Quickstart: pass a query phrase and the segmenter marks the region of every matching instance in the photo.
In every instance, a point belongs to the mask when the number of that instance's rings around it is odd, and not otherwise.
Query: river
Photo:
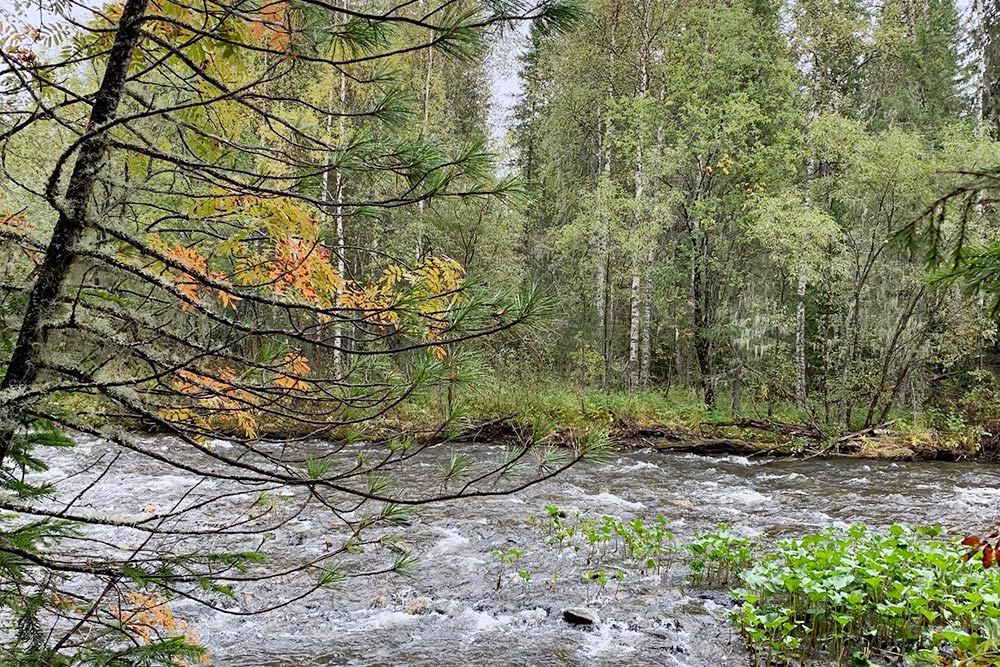
[[[575,567],[580,555],[550,547],[545,534],[529,524],[528,515],[542,513],[545,504],[555,504],[567,512],[649,520],[663,514],[680,544],[724,521],[742,535],[796,536],[825,527],[864,522],[874,526],[935,523],[954,530],[991,524],[1000,498],[1000,467],[959,463],[768,459],[715,457],[642,450],[619,454],[611,463],[579,465],[560,476],[509,497],[465,499],[422,508],[402,534],[421,560],[413,576],[350,579],[336,592],[325,591],[268,614],[243,617],[181,603],[175,610],[199,632],[218,667],[451,666],[481,665],[512,666],[674,665],[692,667],[747,664],[744,646],[725,617],[732,602],[724,591],[691,586],[682,561],[662,575],[630,573],[627,579],[598,591],[594,583],[581,581]],[[190,488],[190,478],[135,460],[100,481],[83,505],[139,509],[145,504],[171,498],[172,491]],[[319,520],[304,515],[284,526],[273,542],[288,556],[309,556],[328,535]],[[107,455],[107,444],[84,439],[72,453],[61,454],[49,476],[58,477],[82,459]],[[491,552],[513,547],[525,552],[515,567],[532,573],[527,584],[508,571],[497,590],[498,561]],[[561,609],[585,606],[599,617],[594,627],[574,626],[563,621]],[[478,459],[496,453],[497,447],[464,444],[460,449]],[[415,479],[428,473],[417,465],[405,473]],[[75,493],[71,479],[62,485],[63,493]],[[268,596],[266,588],[246,595]]]

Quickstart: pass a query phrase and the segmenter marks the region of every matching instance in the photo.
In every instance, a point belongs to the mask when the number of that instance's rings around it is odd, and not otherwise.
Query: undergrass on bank
[[[844,425],[815,423],[813,414],[777,400],[757,401],[750,395],[735,415],[726,403],[712,410],[706,407],[698,390],[683,388],[630,392],[624,390],[574,386],[568,382],[544,377],[506,376],[496,371],[487,371],[448,387],[423,388],[377,424],[399,431],[433,431],[445,424],[450,433],[462,433],[462,428],[500,421],[513,427],[571,437],[601,429],[622,440],[655,436],[657,431],[694,442],[711,437],[791,452],[842,454],[891,459],[973,458],[993,453],[982,451],[983,428],[962,418],[960,414],[929,410],[914,416],[906,411],[892,414],[885,428],[867,429],[860,422],[848,430]],[[819,428],[822,437],[798,437],[780,428],[780,424]],[[763,429],[737,425],[743,420],[755,420]]]
[[[733,421],[734,415],[728,407],[708,408],[697,391],[683,388],[664,391],[654,390],[629,392],[624,390],[574,387],[558,380],[544,379],[525,379],[507,380],[501,377],[489,376],[472,383],[453,386],[450,403],[446,391],[440,388],[421,391],[391,414],[401,424],[428,426],[452,418],[476,423],[506,418],[518,424],[530,425],[540,420],[557,430],[585,431],[590,429],[632,426],[694,431],[703,426]],[[810,417],[804,412],[786,404],[775,407],[750,403],[743,406],[738,416],[773,419],[790,423],[808,423]]]

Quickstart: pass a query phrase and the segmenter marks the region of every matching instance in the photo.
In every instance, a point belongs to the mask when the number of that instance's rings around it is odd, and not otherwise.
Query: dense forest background
[[[941,196],[1000,161],[996,21],[992,2],[960,7],[945,0],[864,1],[591,2],[591,15],[580,28],[558,36],[534,30],[519,65],[524,85],[508,145],[524,192],[509,206],[464,204],[453,209],[431,208],[374,228],[385,237],[358,242],[409,245],[417,256],[432,249],[455,257],[489,285],[504,288],[533,285],[554,298],[551,314],[529,337],[500,342],[490,359],[500,378],[615,390],[695,391],[707,405],[740,413],[751,405],[769,412],[778,404],[798,406],[800,417],[853,428],[885,422],[894,411],[916,414],[961,402],[969,390],[991,385],[996,343],[995,305],[988,295],[951,280],[947,265],[927,278],[924,248],[914,249],[898,238]],[[464,73],[427,62],[428,131],[483,131],[484,73],[478,67]],[[962,236],[971,247],[995,241],[997,211],[987,196],[946,214],[941,234]]]
[[[334,70],[304,67],[266,86],[278,111],[298,100],[291,121],[343,147],[324,168],[280,186],[310,200],[294,210],[279,202],[258,213],[287,219],[268,228],[272,237],[316,238],[334,274],[362,285],[379,280],[387,258],[418,269],[431,258],[452,258],[482,294],[527,292],[532,318],[514,332],[436,351],[448,370],[447,401],[437,392],[428,400],[453,417],[463,399],[510,387],[639,394],[647,391],[728,413],[768,414],[851,429],[886,423],[893,414],[983,420],[993,416],[963,405],[971,390],[994,397],[995,304],[982,280],[971,288],[942,266],[927,276],[927,246],[900,238],[945,195],[1000,162],[997,15],[992,3],[961,4],[944,0],[661,2],[592,2],[572,28],[557,32],[543,25],[493,31],[471,48],[407,48],[380,60],[357,58]],[[8,210],[30,221],[46,219],[47,203],[24,191],[41,189],[48,146],[66,146],[69,134],[54,123],[7,143]],[[485,137],[503,128],[490,127],[490,46],[517,55],[521,88],[508,132],[488,148]],[[988,193],[949,210],[935,227],[944,240],[959,236],[970,249],[995,242],[997,213]],[[343,370],[364,361],[363,344],[340,332],[312,356],[316,368]],[[13,251],[6,269],[8,282],[18,282],[33,266],[22,251]],[[258,130],[236,112],[214,120],[250,136]],[[12,44],[35,28],[10,15],[5,23]],[[59,44],[73,31],[49,26],[32,40]],[[485,413],[498,414],[522,391],[487,399]],[[391,40],[420,40],[420,27],[403,28]],[[198,216],[211,211],[182,203],[168,204]],[[224,253],[241,243],[225,234]],[[405,168],[379,163],[388,154]],[[81,84],[96,78],[78,67]],[[211,251],[184,243],[200,257]],[[386,154],[387,142],[407,147]]]

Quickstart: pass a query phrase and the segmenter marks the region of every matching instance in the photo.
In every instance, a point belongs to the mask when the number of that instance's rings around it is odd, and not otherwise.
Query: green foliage
[[[549,543],[561,549],[571,549],[582,557],[584,566],[602,571],[613,568],[621,580],[626,576],[626,569],[633,569],[642,574],[661,574],[668,570],[674,561],[678,548],[674,541],[674,535],[668,528],[669,521],[661,515],[648,524],[638,517],[625,521],[617,517],[605,515],[598,518],[577,513],[571,519],[555,505],[545,505],[545,515],[529,515],[529,522],[549,537]]]
[[[66,448],[74,446],[75,442],[66,436],[47,420],[34,419],[27,422],[26,428],[15,434],[11,441],[8,456],[17,468],[24,472],[42,472],[48,470],[48,466],[41,457],[44,450],[40,451],[36,448]],[[30,483],[13,475],[0,475],[0,485],[24,500],[54,494],[54,488],[50,485],[38,485]]]
[[[755,541],[749,537],[740,537],[731,532],[731,527],[725,524],[719,524],[717,531],[697,534],[694,540],[685,547],[691,555],[689,566],[690,575],[694,583],[721,586],[728,585],[746,567],[752,562],[756,547]]]
[[[844,532],[830,529],[820,534],[778,542],[773,552],[739,574],[743,585],[734,592],[743,603],[733,616],[753,647],[757,665],[797,663],[814,658],[842,665],[879,663],[883,655],[907,655],[919,663],[977,665],[996,664],[997,620],[1000,616],[1000,575],[995,568],[985,568],[977,561],[963,559],[966,549],[954,541],[941,539],[940,527],[907,528],[892,525],[887,534],[876,533],[859,524]]]
[[[499,564],[496,583],[495,590],[499,591],[502,585],[505,572],[506,569],[515,567],[520,559],[525,553],[522,549],[515,547],[509,547],[503,550],[494,550],[491,555],[498,560]],[[520,575],[520,572],[528,572],[522,570],[517,573],[526,583],[530,579],[530,575],[526,578]]]

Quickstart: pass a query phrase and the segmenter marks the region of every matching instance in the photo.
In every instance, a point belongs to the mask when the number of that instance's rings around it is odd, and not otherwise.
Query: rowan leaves
[[[124,596],[123,604],[112,606],[111,611],[121,624],[138,637],[148,646],[156,645],[168,640],[180,640],[180,644],[186,645],[184,653],[197,656],[198,662],[205,665],[212,663],[209,654],[199,647],[200,635],[184,621],[176,619],[165,598],[157,593],[146,593],[133,590],[127,592]],[[173,664],[183,667],[189,667],[190,663],[183,657],[176,655],[172,658]]]
[[[257,417],[254,410],[260,403],[258,395],[238,381],[233,370],[225,366],[212,369],[202,368],[195,369],[189,368],[178,371],[174,379],[174,388],[181,394],[192,400],[192,407],[199,409],[197,413],[185,408],[168,408],[159,410],[159,416],[174,423],[187,423],[203,426],[216,422],[249,438],[256,437],[259,429]]]
[[[277,386],[293,391],[305,391],[310,388],[310,384],[302,379],[309,374],[311,369],[308,359],[299,352],[293,351],[284,356],[282,366],[282,370],[275,382]]]

